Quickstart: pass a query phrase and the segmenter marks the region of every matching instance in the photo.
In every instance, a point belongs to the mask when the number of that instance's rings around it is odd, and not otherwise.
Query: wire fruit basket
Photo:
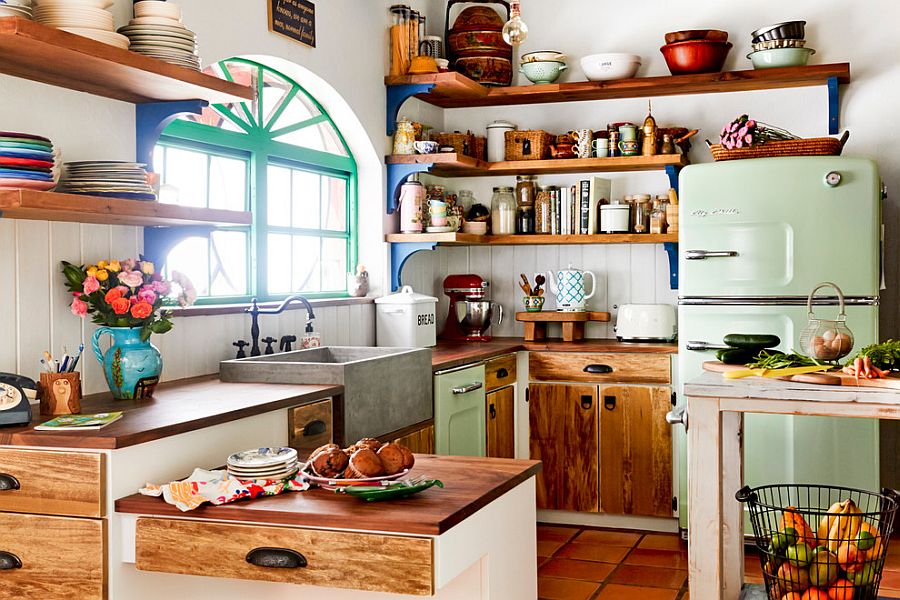
[[[876,600],[900,497],[896,491],[884,489],[880,494],[851,488],[802,484],[780,484],[754,488],[744,487],[735,494],[739,502],[748,504],[753,532],[768,596],[772,600]]]
[[[823,282],[816,286],[809,295],[807,303],[808,315],[808,323],[802,332],[800,338],[801,351],[807,354],[816,360],[835,361],[848,355],[852,350],[854,343],[854,337],[846,322],[845,300],[841,289],[835,284],[831,282]],[[831,287],[836,291],[839,302],[839,313],[836,320],[817,319],[813,311],[813,302],[816,292],[825,287]]]

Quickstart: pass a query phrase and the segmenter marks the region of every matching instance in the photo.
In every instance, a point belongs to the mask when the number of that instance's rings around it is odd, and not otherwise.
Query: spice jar
[[[493,192],[491,214],[491,233],[495,235],[507,235],[515,233],[516,207],[513,187],[494,187]]]
[[[405,118],[401,118],[396,125],[396,130],[394,135],[393,154],[398,155],[410,155],[415,154],[415,129],[412,122]]]
[[[535,203],[535,233],[540,234],[552,234],[551,209],[551,186],[542,186],[538,188]]]
[[[517,176],[516,194],[517,214],[517,233],[522,234],[531,234],[535,232],[535,219],[534,212],[536,192],[535,178],[532,176]]]
[[[392,16],[392,23],[390,31],[391,55],[390,75],[395,76],[406,75],[410,66],[410,31],[409,27],[410,7],[405,5],[395,5],[390,8]]]
[[[634,233],[639,234],[649,233],[650,225],[650,220],[652,208],[650,195],[641,194],[633,196],[633,200],[631,218],[631,228]]]

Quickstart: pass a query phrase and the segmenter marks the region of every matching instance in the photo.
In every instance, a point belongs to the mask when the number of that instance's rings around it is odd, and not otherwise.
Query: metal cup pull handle
[[[17,478],[10,474],[0,473],[0,492],[5,491],[12,491],[21,489],[20,483]]]
[[[23,566],[21,559],[14,554],[4,551],[0,551],[0,571],[17,569],[21,569]]]
[[[499,368],[496,374],[496,379],[501,379],[505,378],[509,376],[509,371],[505,368]]]
[[[304,555],[296,551],[284,548],[261,547],[251,550],[246,557],[246,562],[264,568],[269,568],[290,569],[308,567],[308,562]]]
[[[582,395],[580,399],[581,403],[581,407],[585,410],[591,410],[593,403],[593,397],[590,395]]]
[[[612,411],[616,409],[617,400],[616,396],[608,395],[604,397],[604,408],[609,411]]]
[[[590,374],[609,374],[613,372],[613,368],[608,365],[600,364],[591,364],[584,367],[583,372]]]
[[[303,436],[313,436],[320,435],[326,432],[327,426],[325,422],[321,420],[315,420],[306,424],[303,429]]]

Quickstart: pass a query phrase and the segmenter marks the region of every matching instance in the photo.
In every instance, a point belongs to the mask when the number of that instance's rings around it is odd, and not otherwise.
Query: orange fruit
[[[789,592],[782,596],[781,600],[802,600],[802,596],[800,593],[796,592]]]
[[[852,600],[854,595],[854,588],[852,583],[846,579],[839,579],[829,588],[828,593],[830,600]]]
[[[785,561],[779,568],[776,581],[782,590],[798,592],[805,590],[809,587],[809,579],[808,570],[796,567]]]
[[[828,593],[824,589],[820,588],[810,588],[805,591],[801,597],[801,600],[830,600]]]

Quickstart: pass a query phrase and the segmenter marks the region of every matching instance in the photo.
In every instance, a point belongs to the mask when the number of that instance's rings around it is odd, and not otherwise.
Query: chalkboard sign
[[[308,0],[268,0],[269,30],[295,40],[312,47],[316,47],[315,12],[315,5]]]

